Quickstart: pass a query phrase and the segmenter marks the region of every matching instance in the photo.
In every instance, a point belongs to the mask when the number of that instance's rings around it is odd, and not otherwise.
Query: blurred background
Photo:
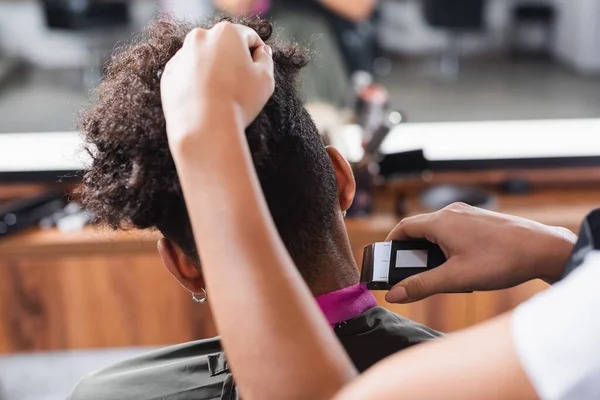
[[[79,111],[87,104],[114,49],[135,37],[154,16],[164,13],[199,22],[217,12],[239,15],[257,15],[274,20],[279,38],[305,44],[313,50],[313,61],[303,75],[303,98],[326,142],[338,147],[352,163],[359,188],[346,225],[359,266],[364,245],[382,240],[402,217],[439,209],[456,200],[578,231],[581,220],[600,203],[600,0],[213,0],[0,0],[0,399],[64,399],[81,375],[154,347],[215,335],[210,312],[198,309],[163,269],[155,249],[157,234],[150,232],[113,233],[91,224],[94,218],[65,195],[72,191],[85,162],[74,126]],[[386,306],[382,293],[375,293],[382,306],[442,331],[455,331],[511,309],[546,286],[541,282],[533,282],[507,291],[439,296],[410,306]]]

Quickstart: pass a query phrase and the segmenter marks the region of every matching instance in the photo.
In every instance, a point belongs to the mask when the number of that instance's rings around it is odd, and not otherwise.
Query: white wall
[[[600,73],[600,0],[559,0],[560,14],[557,29],[557,39],[555,49],[557,57],[580,72],[591,73]]]

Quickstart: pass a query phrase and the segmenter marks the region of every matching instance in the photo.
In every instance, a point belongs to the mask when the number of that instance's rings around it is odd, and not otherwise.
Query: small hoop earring
[[[342,211],[342,216],[345,218],[347,214],[347,210],[343,210],[345,211]]]
[[[194,293],[192,294],[192,298],[195,303],[200,304],[207,302],[207,293],[205,289],[203,288],[201,288],[203,293],[203,297],[201,298],[196,297],[196,294]]]

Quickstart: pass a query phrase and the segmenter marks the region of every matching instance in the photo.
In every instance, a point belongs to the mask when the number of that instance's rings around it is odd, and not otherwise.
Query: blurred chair
[[[530,55],[547,56],[551,53],[555,32],[556,12],[555,5],[547,2],[539,1],[529,1],[515,5],[512,11],[512,17],[509,44],[512,56]]]
[[[448,44],[442,56],[441,67],[443,75],[454,75],[458,74],[460,67],[460,38],[464,33],[481,32],[484,30],[484,16],[485,0],[423,0],[425,19],[432,27],[444,30],[449,34]]]
[[[86,87],[94,87],[101,78],[103,63],[122,34],[122,30],[130,26],[130,2],[125,0],[113,0],[109,1],[97,0],[41,0],[47,25],[51,29],[67,31],[78,34],[85,39],[89,58],[87,67],[84,71],[83,81]]]

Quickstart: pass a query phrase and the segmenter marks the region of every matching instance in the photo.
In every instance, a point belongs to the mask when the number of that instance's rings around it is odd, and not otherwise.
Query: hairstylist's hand
[[[386,296],[386,301],[394,303],[407,303],[417,301],[435,294],[457,292],[495,290],[511,287],[536,278],[554,282],[560,278],[567,260],[577,239],[576,235],[564,228],[552,227],[525,219],[492,212],[457,203],[433,213],[408,218],[399,223],[390,234],[386,240],[405,240],[411,238],[424,238],[439,245],[449,260],[438,268],[408,278],[391,289]]]
[[[182,47],[167,64],[161,78],[161,94],[163,111],[165,116],[170,146],[181,144],[182,139],[200,132],[214,130],[215,121],[231,120],[233,114],[237,123],[241,125],[241,132],[254,120],[274,91],[272,51],[251,28],[226,22],[220,22],[209,30],[195,29],[188,34]],[[207,127],[209,119],[212,126]]]

